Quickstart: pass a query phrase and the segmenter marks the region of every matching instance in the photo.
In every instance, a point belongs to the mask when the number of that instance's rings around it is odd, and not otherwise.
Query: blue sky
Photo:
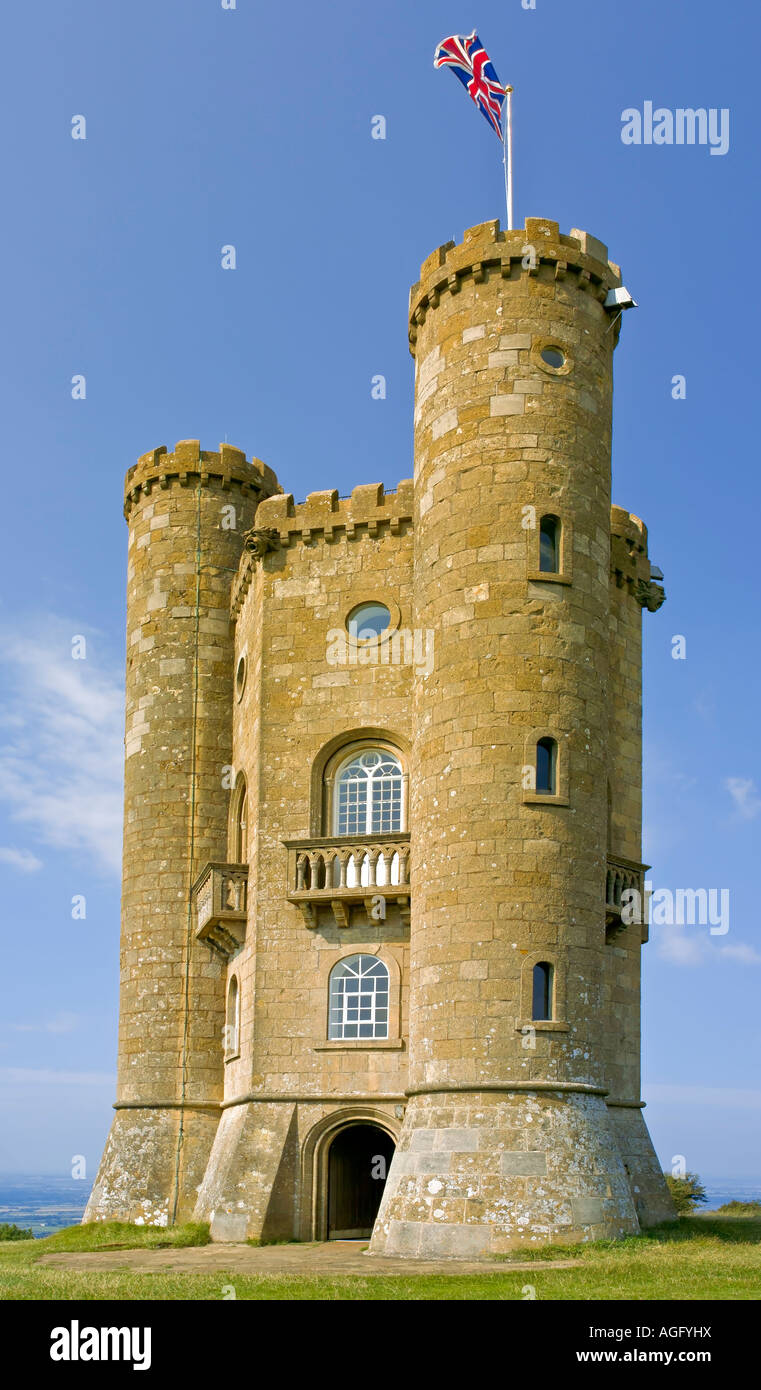
[[[653,560],[666,572],[667,606],[645,620],[645,852],[654,886],[730,889],[730,931],[653,927],[644,956],[644,1088],[648,1121],[664,1165],[679,1153],[699,1173],[760,1177],[761,934],[754,878],[761,810],[758,758],[759,592],[754,513],[758,506],[756,284],[759,19],[747,7],[686,0],[615,6],[608,0],[456,3],[291,3],[267,8],[250,0],[135,0],[118,5],[44,0],[8,11],[3,102],[5,215],[0,223],[5,288],[1,375],[5,457],[0,631],[4,652],[0,733],[0,866],[3,906],[0,1024],[0,1170],[67,1173],[79,1153],[93,1175],[111,1116],[116,1044],[122,688],[126,529],[121,513],[122,475],[144,450],[193,436],[212,449],[225,439],[264,459],[294,493],[380,480],[390,487],[411,474],[413,376],[406,340],[407,291],[432,248],[504,210],[499,143],[450,74],[432,69],[438,40],[477,27],[503,79],[514,83],[516,216],[546,216],[604,239],[641,307],[627,315],[616,357],[613,499],[647,520]],[[620,113],[644,104],[730,109],[730,151],[714,157],[706,146],[624,146]],[[221,246],[236,246],[236,271],[221,270]],[[387,399],[370,398],[373,374],[387,376]],[[71,400],[72,376],[86,375],[86,400]],[[387,139],[371,140],[371,117],[385,115]],[[86,116],[86,141],[70,138],[73,116]],[[86,660],[71,659],[73,636],[86,636]],[[86,919],[72,920],[72,897],[86,896]],[[671,399],[674,375],[686,376],[686,399]],[[671,659],[674,635],[686,638],[686,660]]]

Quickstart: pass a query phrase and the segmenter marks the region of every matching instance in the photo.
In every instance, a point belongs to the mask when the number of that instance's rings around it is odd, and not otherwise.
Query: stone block
[[[503,1176],[545,1176],[547,1171],[547,1162],[546,1153],[542,1151],[503,1151],[500,1157],[500,1168]]]
[[[604,1219],[603,1203],[601,1199],[590,1197],[572,1198],[572,1207],[574,1224],[578,1226],[589,1225],[597,1225],[602,1223]]]
[[[384,1253],[390,1256],[417,1256],[420,1244],[420,1235],[422,1228],[422,1223],[408,1221],[390,1220]]]
[[[434,1152],[446,1151],[457,1152],[475,1151],[478,1146],[478,1136],[476,1130],[457,1128],[436,1130],[433,1147]]]
[[[431,428],[432,436],[435,441],[443,435],[456,428],[458,421],[458,414],[457,410],[453,408],[446,411],[433,422]]]
[[[490,400],[490,416],[506,416],[523,414],[525,407],[525,396],[504,394],[497,396],[492,396]]]
[[[569,235],[579,242],[582,252],[606,265],[608,261],[608,247],[598,239],[583,230],[572,228]]]
[[[413,1171],[424,1177],[438,1177],[451,1174],[452,1154],[448,1152],[438,1152],[436,1153],[419,1153],[412,1156],[414,1160]]]
[[[504,334],[500,336],[499,343],[499,347],[501,351],[508,350],[518,351],[519,350],[530,350],[532,343],[532,335],[529,333],[517,333],[515,334]]]
[[[210,1232],[212,1241],[223,1243],[241,1243],[246,1240],[247,1226],[247,1217],[245,1213],[238,1213],[216,1212],[213,1217],[210,1224]]]
[[[427,1222],[420,1224],[420,1233],[416,1252],[418,1257],[422,1259],[452,1258],[467,1259],[475,1259],[488,1253],[490,1245],[490,1228],[487,1224],[471,1223],[458,1223],[436,1224]]]

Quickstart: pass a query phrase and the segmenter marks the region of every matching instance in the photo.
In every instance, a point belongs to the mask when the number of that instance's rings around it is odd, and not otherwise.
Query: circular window
[[[235,680],[235,686],[237,698],[240,699],[244,690],[246,682],[247,667],[245,657],[241,656],[237,664]]]
[[[377,638],[388,629],[391,623],[391,615],[389,609],[384,605],[378,602],[366,602],[356,606],[349,614],[346,623],[350,635],[359,640],[365,640]]]
[[[542,349],[540,354],[543,362],[548,366],[556,370],[560,369],[565,365],[566,359],[565,355],[560,348],[549,346]]]

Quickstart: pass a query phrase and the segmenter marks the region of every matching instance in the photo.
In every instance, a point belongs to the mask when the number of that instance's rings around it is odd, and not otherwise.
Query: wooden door
[[[387,1133],[374,1125],[358,1124],[341,1131],[332,1142],[328,1158],[328,1239],[356,1239],[370,1237],[377,1214],[394,1148],[394,1142]]]

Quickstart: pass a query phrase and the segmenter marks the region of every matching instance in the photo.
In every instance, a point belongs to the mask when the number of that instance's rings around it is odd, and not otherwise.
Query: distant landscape
[[[0,1223],[8,1222],[32,1230],[35,1236],[46,1236],[81,1221],[92,1186],[92,1180],[77,1180],[68,1176],[9,1174],[0,1174]]]
[[[0,1174],[0,1222],[12,1223],[24,1228],[30,1228],[36,1237],[47,1236],[61,1229],[81,1222],[93,1181],[46,1175]],[[752,1178],[734,1179],[703,1177],[708,1200],[698,1211],[714,1211],[729,1201],[761,1201],[761,1181]]]

